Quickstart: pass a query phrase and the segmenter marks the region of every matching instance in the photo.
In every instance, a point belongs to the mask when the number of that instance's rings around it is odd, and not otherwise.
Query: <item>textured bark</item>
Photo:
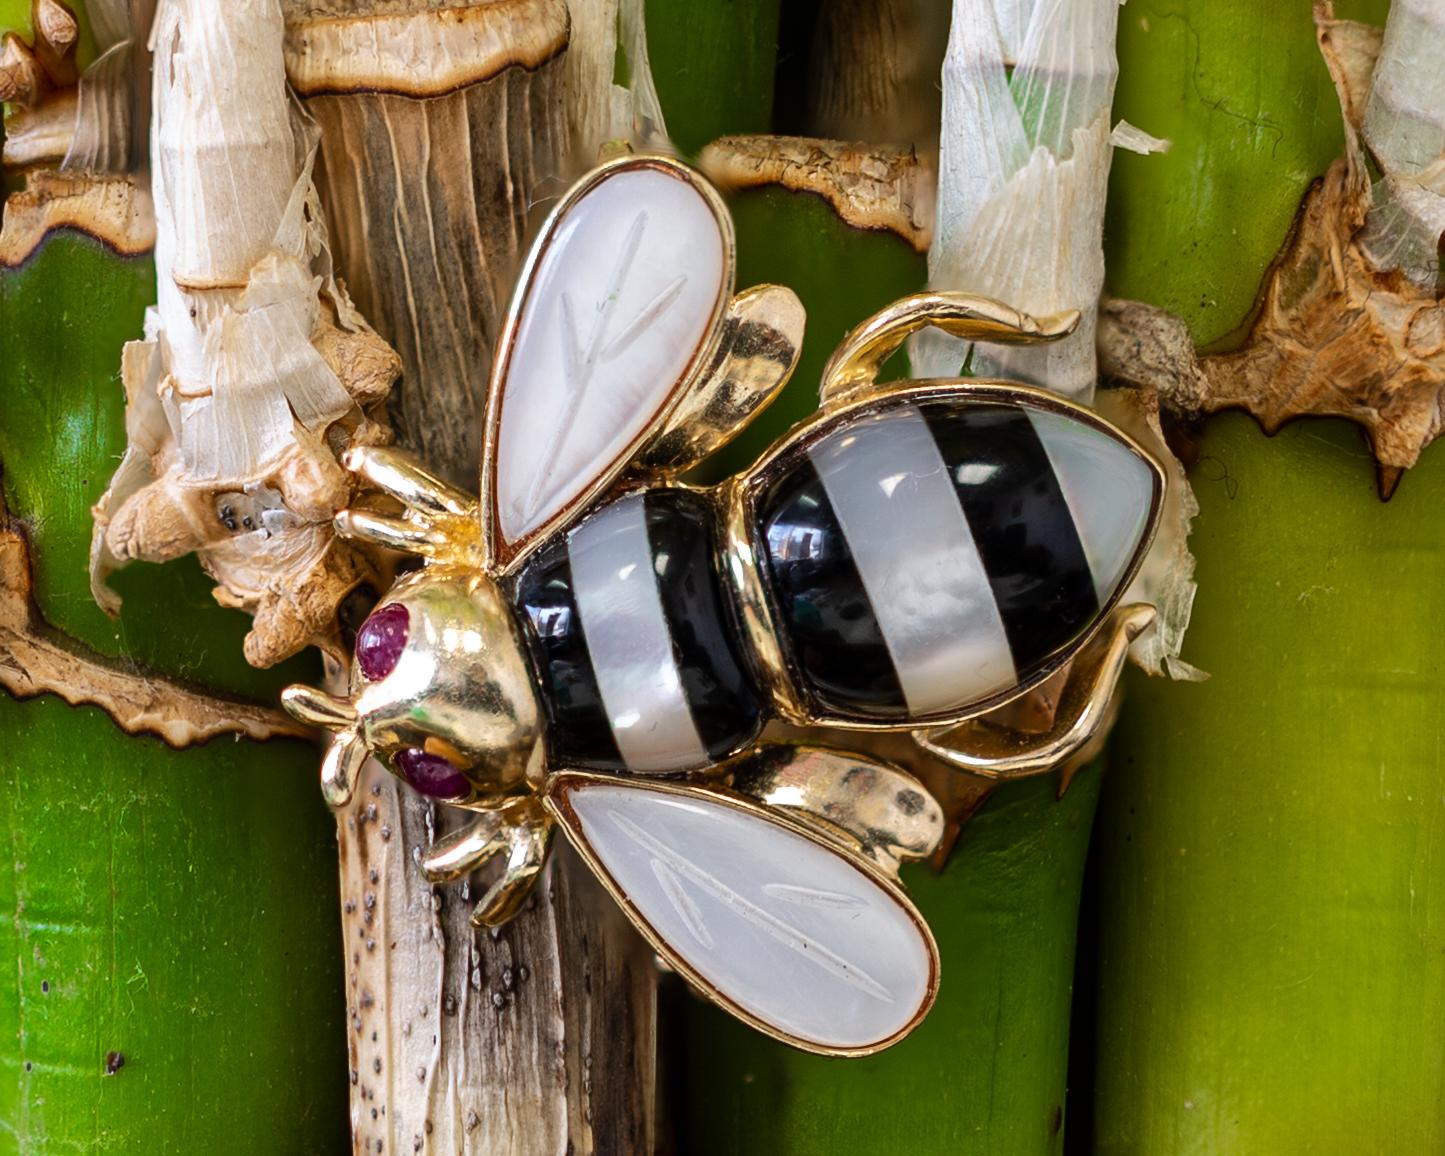
[[[475,486],[480,458],[480,418],[496,334],[523,254],[529,210],[536,199],[561,190],[555,181],[563,137],[561,72],[567,13],[560,3],[531,3],[533,21],[549,22],[562,34],[538,39],[532,22],[514,19],[509,2],[456,9],[473,13],[494,7],[508,18],[495,30],[499,37],[514,33],[527,41],[512,57],[500,52],[478,62],[477,72],[451,76],[452,91],[418,99],[413,68],[401,57],[374,62],[363,91],[341,92],[334,83],[308,96],[304,79],[299,91],[322,130],[322,189],[338,263],[356,305],[401,354],[405,377],[391,404],[399,441],[468,489]],[[287,68],[295,75],[307,20],[291,20]],[[538,42],[553,45],[550,57],[538,62]],[[394,83],[383,84],[382,65],[393,65]],[[419,50],[425,46],[424,32],[413,30]],[[307,60],[308,72],[320,71],[314,60]]]
[[[921,0],[830,0],[819,12],[810,59],[808,129],[815,135],[846,140],[890,141],[914,145],[930,152],[936,152],[940,109],[938,79],[948,35],[948,5]]]
[[[646,1153],[652,1150],[655,1109],[655,971],[650,953],[606,895],[559,840],[548,877],[520,916],[498,931],[476,930],[469,921],[473,888],[468,882],[433,888],[421,877],[417,855],[459,815],[405,790],[373,764],[340,822],[342,896],[347,960],[354,1147],[359,1151],[459,1153]],[[524,249],[530,208],[564,186],[556,177],[565,140],[562,94],[566,12],[557,2],[456,6],[388,4],[379,17],[393,22],[410,9],[408,42],[415,47],[445,33],[441,21],[464,18],[488,29],[489,54],[444,94],[417,98],[411,68],[403,57],[373,62],[365,92],[319,91],[303,97],[322,128],[323,187],[339,266],[359,306],[402,355],[405,378],[393,404],[400,443],[420,453],[432,468],[470,489],[478,477],[481,413],[495,338]],[[293,10],[288,44],[294,49],[332,6],[311,4]],[[556,45],[542,60],[537,45]]]
[[[651,955],[583,865],[558,841],[549,874],[522,913],[499,931],[471,927],[472,889],[467,882],[432,888],[421,878],[416,854],[460,814],[421,799],[372,762],[351,805],[340,817],[341,891],[346,952],[353,1145],[357,1152],[504,1153],[650,1153],[654,1105],[655,970]]]

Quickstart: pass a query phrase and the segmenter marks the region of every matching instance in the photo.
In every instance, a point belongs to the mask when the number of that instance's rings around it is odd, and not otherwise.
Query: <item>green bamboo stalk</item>
[[[1100,831],[1099,973],[1095,1150],[1104,1153],[1270,1152],[1429,1152],[1445,1146],[1445,1058],[1439,1032],[1445,1010],[1445,894],[1437,884],[1445,836],[1439,756],[1445,701],[1438,642],[1445,619],[1440,573],[1445,460],[1431,448],[1387,505],[1375,498],[1372,462],[1355,431],[1336,423],[1300,421],[1269,441],[1245,417],[1210,421],[1192,475],[1201,506],[1193,537],[1200,589],[1185,656],[1214,675],[1206,685],[1180,686],[1136,680],[1117,738]],[[1308,10],[1264,11],[1242,0],[1209,5],[1131,4],[1122,22],[1119,113],[1173,139],[1169,156],[1116,166],[1113,289],[1178,311],[1201,342],[1218,338],[1237,324],[1307,182],[1341,152],[1338,106],[1313,44]],[[1383,22],[1384,3],[1340,4],[1340,15]]]
[[[1053,778],[1002,787],[965,829],[952,860],[941,876],[921,867],[905,871],[905,881],[937,935],[943,960],[943,987],[931,1016],[908,1041],[867,1060],[828,1060],[799,1053],[758,1036],[696,1000],[680,1001],[679,1150],[703,1155],[763,1150],[783,1156],[845,1152],[857,1156],[898,1152],[900,1144],[922,1152],[1031,1153],[1057,1151],[1061,1147],[1074,935],[1085,855],[1098,786],[1097,770],[1082,773],[1061,801]],[[893,234],[860,232],[844,224],[820,198],[766,188],[736,196],[732,206],[738,229],[740,284],[774,279],[796,289],[808,311],[808,329],[799,367],[783,395],[724,458],[726,468],[743,468],[774,437],[817,407],[817,384],[825,361],[847,329],[882,306],[924,285],[924,258]]]
[[[1338,99],[1315,44],[1309,4],[1266,6],[1244,0],[1215,0],[1206,6],[1184,0],[1145,0],[1120,12],[1115,114],[1170,142],[1168,152],[1145,157],[1118,149],[1112,166],[1105,232],[1108,291],[1116,296],[1148,301],[1186,320],[1198,344],[1206,347],[1229,337],[1249,312],[1267,265],[1281,245],[1305,190],[1344,149]],[[1389,0],[1338,0],[1337,16],[1383,24]]]
[[[694,155],[708,142],[727,133],[759,133],[769,131],[773,108],[773,80],[781,0],[750,0],[721,4],[688,0],[652,0],[645,9],[648,50],[655,85],[673,143],[686,155]]]
[[[0,33],[10,32],[20,37],[28,43],[33,40],[33,32],[31,6],[30,0],[0,0]]]
[[[218,740],[179,752],[150,737],[128,737],[103,712],[45,696],[21,702],[0,695],[5,754],[0,760],[0,796],[9,848],[0,880],[0,957],[13,977],[0,990],[0,1152],[327,1152],[344,1144],[346,1089],[332,824],[314,791],[315,753],[307,743]],[[118,365],[122,342],[139,334],[144,306],[155,299],[150,258],[122,258],[87,237],[56,234],[21,267],[0,270],[0,461],[7,505],[28,527],[40,609],[51,624],[91,651],[209,688],[265,701],[305,666],[257,673],[240,656],[246,618],[216,606],[195,562],[127,570],[115,583],[127,600],[116,623],[95,608],[88,587],[89,507],[103,489],[124,444]]]

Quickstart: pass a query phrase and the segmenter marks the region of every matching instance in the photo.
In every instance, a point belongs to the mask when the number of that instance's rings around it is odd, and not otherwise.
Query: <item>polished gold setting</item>
[[[665,481],[676,479],[724,446],[777,397],[790,377],[800,355],[806,314],[793,291],[774,285],[763,285],[737,294],[731,302],[718,335],[713,362],[681,396],[669,416],[641,448],[633,468],[640,476]]]
[[[1155,621],[1156,611],[1152,605],[1137,603],[1117,607],[1068,665],[1063,682],[1049,724],[1040,732],[1012,726],[994,710],[957,723],[913,730],[913,739],[920,747],[956,769],[985,779],[1002,780],[1046,773],[1078,755],[1108,724],[1117,683],[1131,644]]]
[[[814,745],[771,742],[726,765],[727,782],[734,791],[773,810],[783,810],[835,842],[844,841],[895,883],[902,863],[930,856],[944,834],[945,820],[942,808],[912,775],[876,759]]]
[[[808,840],[862,872],[917,926],[930,956],[926,997],[911,1020],[891,1037],[864,1048],[822,1046],[766,1023],[714,986],[647,920],[589,844],[569,800],[573,792],[601,783],[642,787],[642,779],[552,765],[544,735],[546,711],[511,604],[512,578],[537,548],[573,527],[606,498],[680,478],[736,436],[780,392],[798,362],[805,318],[794,293],[769,284],[733,295],[736,255],[730,218],[715,191],[694,172],[666,158],[628,155],[593,170],[559,202],[530,254],[500,336],[485,417],[480,498],[463,493],[397,450],[367,447],[350,450],[343,461],[376,492],[364,503],[335,515],[339,534],[421,558],[423,566],[403,576],[377,608],[403,607],[408,628],[393,669],[373,680],[354,661],[348,697],[296,685],[285,690],[282,703],[299,720],[333,732],[322,767],[323,793],[333,807],[347,804],[369,754],[393,766],[405,751],[443,757],[467,786],[444,801],[472,813],[466,825],[436,841],[421,861],[425,876],[436,884],[459,878],[495,861],[502,867],[473,910],[474,923],[495,927],[515,915],[543,869],[558,824],[662,959],[712,999],[762,1032],[802,1049],[833,1055],[868,1055],[902,1038],[924,1017],[938,987],[938,951],[926,924],[898,885],[899,865],[931,855],[945,837],[944,811],[916,778],[878,758],[806,743],[761,742],[731,760],[693,772],[646,780],[645,790],[712,802]],[[659,167],[692,185],[711,209],[724,242],[722,282],[710,320],[687,365],[642,429],[558,511],[514,542],[505,541],[495,507],[503,394],[527,298],[561,217],[613,172]],[[1112,716],[1114,689],[1129,646],[1154,617],[1152,606],[1118,604],[1150,545],[1142,541],[1092,628],[1050,657],[1022,683],[967,708],[897,724],[847,716],[820,708],[789,661],[760,564],[756,514],[760,495],[816,436],[898,400],[970,399],[1028,405],[1104,429],[1146,464],[1156,482],[1149,524],[1156,522],[1165,476],[1150,454],[1090,410],[1035,388],[1004,380],[942,379],[878,385],[878,370],[909,334],[930,325],[967,340],[1014,343],[1057,340],[1078,325],[1077,312],[1035,318],[996,301],[968,294],[931,292],[899,300],[849,333],[823,371],[820,409],[739,476],[700,492],[713,504],[723,530],[717,564],[734,594],[754,673],[781,721],[808,728],[909,733],[916,748],[971,776],[999,779],[1043,773],[1085,752]],[[1016,704],[1046,692],[1052,709],[1043,725],[1025,724]]]
[[[882,366],[910,335],[924,328],[934,327],[963,340],[1012,345],[1055,341],[1072,333],[1080,321],[1079,311],[1072,310],[1037,318],[993,299],[967,293],[935,291],[911,295],[889,305],[848,333],[823,370],[819,397],[824,406],[857,391],[872,388]]]

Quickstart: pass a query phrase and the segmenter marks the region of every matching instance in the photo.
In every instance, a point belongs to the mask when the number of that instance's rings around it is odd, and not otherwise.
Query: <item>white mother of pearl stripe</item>
[[[1150,468],[1123,443],[1086,423],[1057,414],[1031,409],[1025,411],[1043,446],[1077,530],[1101,606],[1110,601],[1147,528],[1155,481]]]
[[[809,451],[847,541],[891,657],[910,713],[924,715],[954,709],[1018,682],[1005,629],[982,562],[946,466],[926,422],[916,408],[908,406],[867,418],[830,435]]]
[[[646,524],[643,496],[639,493],[619,499],[598,511],[569,533],[568,552],[576,601],[598,687],[618,750],[629,769],[636,771],[672,771],[703,765],[710,761],[688,706],[658,590]]]

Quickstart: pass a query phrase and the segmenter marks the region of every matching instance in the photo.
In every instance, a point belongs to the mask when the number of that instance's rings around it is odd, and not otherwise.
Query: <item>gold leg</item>
[[[321,788],[326,802],[333,808],[339,809],[349,803],[354,793],[356,783],[369,752],[364,742],[354,730],[342,731],[332,738],[328,745],[321,768]]]
[[[501,809],[483,812],[470,824],[434,843],[422,860],[422,871],[429,882],[440,883],[456,880],[484,866],[488,861],[505,853],[506,861],[502,875],[489,887],[474,909],[471,921],[478,926],[495,927],[507,922],[520,908],[545,863],[553,829],[552,821],[533,796],[513,801]]]
[[[504,924],[518,912],[529,894],[546,861],[552,834],[552,822],[544,821],[511,828],[511,847],[506,868],[501,878],[492,885],[475,907],[471,916],[474,926],[495,927]]]
[[[436,557],[450,550],[447,537],[423,521],[410,521],[359,509],[344,509],[334,516],[333,523],[338,534],[345,538],[364,541],[392,550],[420,555],[426,557]]]
[[[293,684],[285,687],[280,696],[283,708],[298,721],[306,725],[340,732],[353,727],[357,721],[357,713],[351,702],[328,694],[318,689],[302,684]]]
[[[505,813],[500,811],[484,813],[457,831],[434,842],[423,857],[421,865],[424,876],[430,882],[436,884],[453,881],[478,868],[493,856],[510,847]]]
[[[1087,748],[1096,735],[1103,734],[1112,718],[1113,697],[1130,645],[1155,618],[1155,607],[1143,603],[1121,606],[1112,613],[1099,632],[1072,661],[1050,726],[1038,733],[999,723],[1000,711],[958,724],[913,732],[915,743],[952,767],[988,779],[1008,779],[1047,773]]]
[[[375,487],[423,515],[475,518],[477,504],[473,498],[430,473],[409,454],[386,447],[354,447],[343,455],[343,465]]]

